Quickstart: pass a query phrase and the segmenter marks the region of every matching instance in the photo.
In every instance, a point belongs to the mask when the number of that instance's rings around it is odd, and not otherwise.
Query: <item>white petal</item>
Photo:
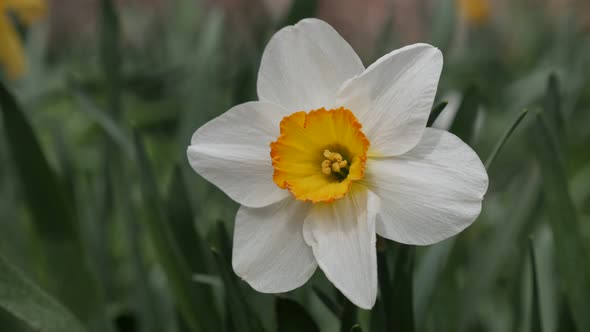
[[[303,232],[305,240],[312,248],[319,265],[329,280],[352,302],[361,308],[368,309],[372,308],[375,302],[377,291],[377,277],[375,219],[379,204],[379,199],[367,190],[363,188],[353,188],[345,197],[332,203],[316,203],[305,220]]]
[[[303,285],[313,274],[317,265],[311,249],[305,242],[303,238],[303,222],[310,208],[310,204],[289,198],[264,208],[249,208],[242,206],[237,213],[234,234],[234,242],[232,263],[235,272],[259,292],[270,293],[276,293],[289,291]]]
[[[241,204],[251,207],[262,207],[276,202],[289,196],[288,192],[278,187],[273,181],[273,169],[270,154],[270,148],[269,144],[279,136],[279,124],[286,111],[279,106],[268,103],[258,102],[248,102],[234,107],[225,113],[209,122],[196,131],[187,150],[187,155],[190,163],[194,170],[206,179],[216,185],[231,198]]]
[[[401,156],[371,159],[367,162],[366,177],[362,180],[367,187],[378,195],[382,203],[376,226],[377,233],[386,238],[406,244],[425,245],[438,242],[458,233],[474,222],[481,210],[482,200],[488,186],[488,178],[485,168],[476,153],[466,144],[454,135],[438,129],[427,128],[422,139],[415,148]]]
[[[363,126],[363,131],[371,141],[371,152],[381,156],[401,155],[415,146],[421,138],[429,116],[435,96],[443,62],[442,55],[438,49],[426,44],[415,44],[394,51],[382,57],[369,67],[360,75],[345,83],[339,93],[339,98],[337,104],[349,108],[357,117]]]
[[[330,108],[334,106],[337,92],[343,82],[363,72],[364,68],[360,59],[348,43],[328,24],[318,19],[304,19],[295,25],[286,27],[277,32],[268,43],[262,57],[257,84],[258,95],[260,100],[273,102],[283,106],[291,112],[306,111],[323,107]]]

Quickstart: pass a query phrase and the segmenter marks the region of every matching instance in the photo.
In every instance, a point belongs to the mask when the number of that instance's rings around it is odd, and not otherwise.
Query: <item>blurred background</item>
[[[296,0],[0,0],[0,157],[0,332],[264,331],[590,331],[590,0]],[[358,52],[366,66],[391,50],[416,42],[430,43],[443,51],[445,63],[435,104],[441,112],[433,126],[450,130],[472,146],[489,169],[490,185],[479,220],[459,235],[430,247],[412,247],[379,240],[379,299],[371,312],[355,308],[319,272],[305,286],[283,295],[259,294],[235,276],[231,267],[231,241],[237,205],[190,169],[185,155],[193,131],[234,105],[256,99],[256,75],[264,47],[274,32],[305,17],[318,17],[330,23]]]

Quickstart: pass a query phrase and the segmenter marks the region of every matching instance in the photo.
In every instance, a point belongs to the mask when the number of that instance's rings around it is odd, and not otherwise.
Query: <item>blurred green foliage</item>
[[[255,86],[258,65],[265,43],[279,27],[316,14],[317,1],[297,1],[282,21],[260,20],[250,26],[251,41],[234,38],[234,28],[220,11],[190,0],[176,0],[159,24],[134,34],[123,29],[125,20],[133,24],[137,17],[116,9],[111,0],[103,0],[100,7],[97,37],[67,51],[47,50],[46,34],[32,29],[27,35],[31,72],[17,84],[3,80],[0,95],[0,331],[101,331],[531,331],[590,331],[590,93],[590,37],[573,10],[555,15],[522,1],[508,2],[510,14],[504,23],[469,27],[458,36],[456,11],[452,0],[437,1],[431,13],[432,27],[426,41],[442,49],[446,61],[433,114],[450,117],[450,130],[472,146],[487,165],[491,181],[481,216],[474,225],[456,237],[428,247],[410,247],[388,242],[379,247],[379,297],[373,311],[359,310],[334,289],[319,270],[308,284],[285,295],[257,294],[234,274],[231,265],[231,234],[237,205],[189,169],[185,153],[192,131],[236,104],[256,99]],[[376,56],[398,47],[401,33],[388,30],[380,35]],[[451,106],[450,96],[459,96],[459,102]]]

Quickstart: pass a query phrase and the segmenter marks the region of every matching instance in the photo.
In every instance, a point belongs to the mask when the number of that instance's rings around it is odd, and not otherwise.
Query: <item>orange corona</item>
[[[353,181],[363,179],[367,152],[370,143],[362,131],[362,126],[350,110],[341,107],[328,110],[322,108],[308,112],[297,112],[283,118],[280,124],[280,134],[276,141],[270,144],[272,163],[274,170],[273,180],[278,186],[291,192],[296,199],[315,203],[322,202],[331,202],[344,196],[348,191]]]

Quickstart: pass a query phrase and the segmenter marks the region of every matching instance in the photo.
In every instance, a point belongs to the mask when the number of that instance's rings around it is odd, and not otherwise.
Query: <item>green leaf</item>
[[[392,313],[394,309],[393,301],[396,301],[393,297],[392,279],[390,273],[390,265],[388,261],[387,242],[384,238],[378,237],[377,247],[382,249],[377,251],[378,280],[380,292],[380,298],[378,299],[380,303],[379,309],[382,309],[373,314],[381,316],[379,322],[384,326],[380,326],[383,330],[390,331],[393,325],[392,320],[393,319]],[[376,320],[374,324],[378,324]]]
[[[531,311],[531,319],[530,328],[531,332],[539,332],[543,331],[542,327],[541,312],[541,306],[539,293],[538,270],[536,261],[534,243],[532,238],[529,238],[529,253],[531,265],[532,290]]]
[[[110,331],[111,327],[107,322],[102,299],[95,280],[88,267],[84,250],[79,238],[78,227],[74,215],[73,207],[69,205],[63,188],[44,155],[38,140],[31,126],[12,95],[11,95],[0,82],[0,106],[4,120],[5,133],[26,199],[32,213],[34,230],[41,242],[41,263],[46,274],[41,276],[42,284],[69,308],[88,326],[97,331]],[[76,271],[76,275],[72,278],[72,271]]]
[[[192,282],[190,271],[173,239],[172,234],[169,228],[169,223],[155,178],[142,141],[137,132],[134,137],[137,158],[139,165],[141,186],[144,206],[146,213],[144,220],[145,226],[156,249],[156,254],[159,262],[162,266],[181,312],[188,325],[195,331],[220,331],[220,317],[212,304],[213,300],[210,296],[210,287],[197,283]]]
[[[475,121],[477,117],[477,113],[480,100],[478,89],[474,86],[470,86],[464,93],[461,104],[458,109],[453,122],[449,130],[464,141],[464,142],[469,143],[472,141],[474,133]]]
[[[288,299],[279,297],[276,301],[277,327],[277,332],[296,332],[303,331],[310,332],[321,331],[313,319],[305,309],[305,308],[295,301]]]
[[[237,330],[247,332],[255,332],[264,331],[260,322],[255,313],[253,313],[240,289],[238,282],[228,262],[218,250],[211,248],[212,252],[215,259],[225,287],[226,304],[228,308],[228,314],[233,325],[233,330]]]
[[[485,163],[485,166],[488,171],[506,142],[516,128],[528,113],[528,110],[525,109],[514,119],[512,123],[507,129],[498,142],[494,148],[492,152],[488,157]]]
[[[443,101],[438,104],[432,109],[427,122],[427,127],[431,127],[434,122],[435,122],[437,118],[445,108],[448,104],[448,102],[447,101]]]
[[[106,298],[115,293],[115,281],[116,277],[113,273],[113,262],[110,249],[111,239],[109,232],[114,221],[111,217],[113,212],[114,200],[113,180],[106,163],[101,163],[102,172],[98,173],[102,176],[98,176],[91,181],[79,181],[75,187],[75,196],[77,197],[78,207],[81,218],[81,239],[88,251],[88,255],[92,265],[91,266],[95,272]]]
[[[342,314],[343,309],[341,305],[335,301],[319,287],[313,284],[312,288],[313,292],[317,295],[320,300],[336,317],[340,317]]]
[[[0,305],[0,325],[4,330],[12,332],[36,332],[35,330],[25,323],[25,322],[6,311]]]
[[[399,244],[396,248],[397,250],[392,291],[392,294],[384,294],[384,296],[391,296],[392,300],[391,312],[386,312],[392,319],[391,323],[393,327],[392,330],[397,331],[412,332],[415,328],[413,306],[413,275],[415,256],[415,247],[408,245]]]
[[[52,297],[31,281],[27,279],[24,275],[0,256],[0,307],[23,321],[28,325],[36,330],[46,332],[84,332],[86,330],[77,318]]]
[[[379,296],[376,300],[375,304],[371,311],[370,315],[369,326],[369,331],[386,331],[385,322],[386,315],[385,314],[383,301]]]
[[[205,286],[200,288],[204,298],[214,298],[213,287],[218,287],[222,285],[219,277],[207,275],[211,270],[213,257],[211,255],[209,249],[194,224],[194,217],[181,169],[178,165],[174,169],[166,200],[166,210],[171,231],[174,242],[178,245],[179,251],[192,273],[191,280]]]
[[[53,241],[64,240],[69,240],[76,237],[76,231],[73,216],[73,212],[66,202],[63,188],[42,152],[41,147],[30,124],[12,96],[0,82],[0,106],[4,119],[5,133],[16,168],[20,176],[24,192],[40,231]],[[52,220],[47,222],[44,220]]]
[[[215,287],[222,287],[223,285],[222,281],[221,281],[220,277],[219,277],[215,275],[202,274],[196,273],[198,274],[193,274],[192,279],[195,283],[196,282],[208,285]]]
[[[340,317],[340,332],[349,332],[354,326],[358,324],[358,320],[357,315],[358,308],[347,299],[345,297],[344,301],[342,313]]]
[[[572,311],[570,308],[566,299],[562,299],[561,304],[559,307],[559,311],[557,327],[557,332],[574,332],[578,331],[576,325],[572,316]]]
[[[351,332],[361,332],[363,331],[361,327],[359,326],[361,325],[356,325],[352,327],[350,331]]]
[[[563,288],[577,326],[579,331],[590,331],[590,315],[587,314],[590,307],[590,265],[579,262],[590,262],[589,251],[584,244],[576,210],[570,196],[561,147],[554,138],[542,114],[538,114],[535,129],[535,140],[536,153],[541,169],[546,204],[545,208],[549,218],[554,237],[558,265],[562,276]]]

